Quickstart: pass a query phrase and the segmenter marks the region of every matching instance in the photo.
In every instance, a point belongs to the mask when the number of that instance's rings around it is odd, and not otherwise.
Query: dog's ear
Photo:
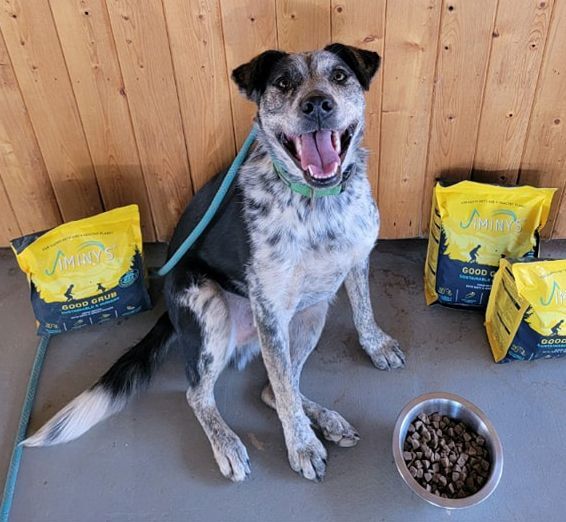
[[[232,78],[239,88],[242,93],[249,99],[257,103],[266,88],[268,79],[273,68],[278,62],[289,54],[276,50],[269,50],[260,54],[249,62],[241,65],[232,71]]]
[[[368,90],[372,79],[379,67],[381,60],[380,56],[375,52],[362,49],[338,43],[334,43],[325,47],[325,50],[335,54],[342,59],[355,74],[359,82],[364,90]]]

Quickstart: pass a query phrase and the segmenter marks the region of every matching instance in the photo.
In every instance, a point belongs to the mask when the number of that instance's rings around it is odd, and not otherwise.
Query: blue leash
[[[170,272],[194,243],[199,238],[215,215],[223,200],[234,180],[252,145],[255,140],[257,133],[256,127],[254,126],[247,137],[229,169],[217,192],[202,218],[191,232],[167,262],[157,271],[157,275],[161,277]]]
[[[42,336],[38,345],[30,376],[28,383],[16,437],[7,474],[0,511],[0,522],[8,522],[9,517],[13,501],[16,483],[21,461],[23,448],[20,443],[24,440],[34,400],[36,393],[41,370],[50,338],[49,336]]]
[[[17,478],[22,457],[23,447],[19,444],[24,440],[37,388],[40,374],[50,337],[45,335],[39,342],[27,388],[24,402],[20,418],[18,430],[7,474],[0,512],[0,522],[8,522],[13,500]],[[215,215],[224,199],[249,151],[257,135],[257,130],[254,126],[247,137],[229,169],[218,190],[202,218],[191,232],[167,262],[157,271],[157,275],[161,277],[170,272],[194,243],[199,238]]]

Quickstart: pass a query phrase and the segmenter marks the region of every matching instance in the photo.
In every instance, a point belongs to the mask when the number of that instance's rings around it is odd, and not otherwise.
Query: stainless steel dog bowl
[[[431,504],[447,509],[460,509],[470,507],[478,504],[490,496],[496,488],[501,478],[503,467],[503,452],[500,440],[493,426],[482,411],[470,402],[456,395],[442,392],[435,392],[422,395],[408,403],[401,412],[396,423],[393,436],[393,453],[396,466],[402,478],[415,494]],[[416,417],[422,412],[429,414],[436,412],[461,421],[468,425],[485,439],[490,454],[491,464],[490,474],[484,486],[475,494],[461,499],[448,499],[437,496],[423,488],[411,475],[403,459],[403,447],[409,426]]]

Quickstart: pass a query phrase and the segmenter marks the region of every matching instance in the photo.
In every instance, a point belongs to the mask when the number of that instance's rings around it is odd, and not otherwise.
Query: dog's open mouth
[[[320,130],[295,136],[282,135],[280,139],[284,147],[296,164],[302,171],[309,184],[317,186],[334,186],[341,178],[341,165],[352,139],[356,125],[353,124],[343,131],[329,130]]]

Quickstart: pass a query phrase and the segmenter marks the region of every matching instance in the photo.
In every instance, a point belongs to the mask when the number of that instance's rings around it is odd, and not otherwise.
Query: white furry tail
[[[123,409],[130,397],[147,386],[153,373],[164,359],[167,354],[173,334],[173,329],[167,314],[163,314],[151,331],[137,344],[119,358],[111,368],[98,380],[96,384],[73,400],[44,425],[39,431],[21,443],[26,446],[47,446],[67,442],[75,439],[106,418]]]
[[[67,442],[77,438],[95,425],[123,408],[126,401],[114,398],[111,393],[100,386],[95,387],[82,393],[62,409],[37,432],[32,436],[24,440],[21,444],[25,446],[48,446]]]

